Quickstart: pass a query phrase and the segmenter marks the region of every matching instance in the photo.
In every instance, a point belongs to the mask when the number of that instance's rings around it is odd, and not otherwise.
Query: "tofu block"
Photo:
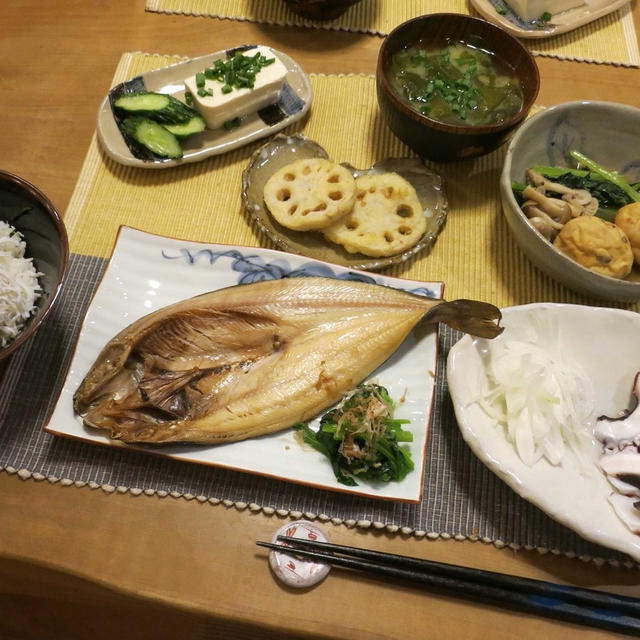
[[[234,88],[228,93],[223,93],[222,88],[224,84],[216,80],[205,79],[204,90],[211,91],[212,95],[202,96],[198,94],[198,88],[195,75],[185,79],[185,87],[193,96],[193,105],[203,117],[209,129],[215,129],[223,125],[227,121],[237,117],[252,113],[276,102],[287,75],[287,69],[280,59],[269,49],[262,47],[257,47],[243,52],[244,56],[250,57],[259,52],[267,58],[275,58],[275,62],[262,68],[256,75],[253,88]]]
[[[577,7],[585,4],[585,0],[506,0],[507,4],[518,16],[527,21],[538,19],[543,13],[547,12],[553,15],[569,9]]]

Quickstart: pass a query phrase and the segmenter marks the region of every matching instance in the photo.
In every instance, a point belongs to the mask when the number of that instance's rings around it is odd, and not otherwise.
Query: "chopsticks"
[[[281,544],[258,541],[257,545],[290,555],[307,558],[333,565],[403,580],[430,588],[446,595],[453,595],[542,616],[623,633],[640,637],[640,599],[589,589],[559,585],[549,582],[382,552],[278,535],[278,540],[286,544]]]

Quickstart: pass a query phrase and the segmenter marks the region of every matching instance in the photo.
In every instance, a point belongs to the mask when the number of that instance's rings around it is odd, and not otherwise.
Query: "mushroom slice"
[[[554,221],[563,224],[572,218],[572,212],[569,203],[557,198],[548,197],[528,184],[522,192],[522,196],[527,199],[535,201],[541,210],[548,214]]]
[[[547,214],[539,208],[535,202],[531,201],[528,201],[523,204],[523,210],[532,225],[547,239],[552,241],[561,229],[562,229],[563,225],[555,221]]]
[[[569,203],[574,217],[577,217],[583,215],[595,215],[599,206],[599,201],[586,190],[574,190],[574,192],[562,195],[563,200]]]
[[[570,190],[563,192],[562,199],[568,202],[584,207],[590,204],[594,198],[588,190],[582,189],[570,189]]]
[[[571,194],[577,192],[586,192],[590,198],[591,194],[587,191],[583,190],[577,190],[557,182],[553,182],[541,174],[532,169],[528,169],[526,173],[528,179],[531,184],[544,190],[544,192],[552,192],[560,194]]]
[[[561,194],[561,199],[570,205],[571,213],[572,217],[577,217],[581,215],[594,215],[598,209],[599,203],[588,190],[582,189],[575,189],[548,179],[541,174],[532,169],[527,169],[527,177],[529,182],[544,193],[549,192]]]

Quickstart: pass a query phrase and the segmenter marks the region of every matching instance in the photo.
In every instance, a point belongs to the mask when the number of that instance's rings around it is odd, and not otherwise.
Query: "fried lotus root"
[[[345,216],[353,207],[355,200],[355,179],[345,167],[326,159],[315,158],[298,160],[285,166],[272,175],[267,181],[264,188],[264,201],[273,218],[284,227],[297,231],[316,230],[327,226]]]
[[[340,221],[322,230],[325,237],[330,241],[341,245],[350,253],[360,253],[373,257],[381,257],[394,255],[413,247],[426,231],[427,221],[415,190],[411,184],[395,172],[375,175],[365,175],[356,179],[356,203],[352,212]]]

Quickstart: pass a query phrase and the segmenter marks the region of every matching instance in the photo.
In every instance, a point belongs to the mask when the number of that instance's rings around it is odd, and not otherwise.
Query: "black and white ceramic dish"
[[[160,169],[202,160],[208,157],[225,153],[275,133],[303,118],[311,106],[313,94],[309,78],[300,65],[284,53],[267,46],[284,63],[288,73],[277,103],[241,117],[239,125],[229,131],[223,127],[193,135],[182,143],[184,155],[179,159],[148,158],[127,143],[121,133],[112,108],[113,101],[124,93],[143,90],[169,94],[184,102],[184,79],[211,66],[215,60],[222,58],[235,51],[251,49],[259,45],[243,45],[230,50],[225,50],[191,59],[137,76],[112,88],[101,103],[97,117],[97,134],[99,142],[108,156],[121,164],[143,168]]]
[[[34,335],[52,309],[62,287],[69,256],[69,250],[67,234],[62,218],[53,203],[36,187],[19,176],[0,170],[0,220],[7,223],[19,231],[26,245],[26,257],[32,259],[36,271],[41,274],[39,280],[41,291],[35,303],[36,308],[17,337],[3,348],[0,348],[0,362],[8,357]]]
[[[250,247],[240,247],[188,241],[151,234],[127,227],[121,227],[109,264],[90,304],[79,335],[73,359],[55,409],[45,429],[52,434],[110,446],[124,447],[190,462],[227,468],[329,490],[374,498],[416,503],[420,502],[428,432],[434,394],[437,348],[437,329],[433,326],[418,327],[411,332],[393,356],[371,374],[370,379],[386,387],[393,398],[403,398],[396,410],[396,418],[409,420],[407,427],[413,434],[413,441],[407,444],[416,468],[401,481],[383,484],[362,480],[354,488],[337,482],[330,464],[322,454],[303,444],[292,429],[242,441],[212,446],[194,445],[171,445],[159,447],[140,445],[126,445],[84,425],[81,418],[74,413],[72,400],[74,392],[108,340],[136,319],[174,302],[224,287],[280,278],[321,276],[362,281],[390,286],[433,298],[442,298],[443,283],[414,281],[387,276],[369,274],[283,252]],[[319,422],[317,417],[310,424],[316,430]]]
[[[496,24],[518,38],[537,39],[546,38],[566,33],[607,15],[629,4],[630,0],[587,0],[580,6],[551,15],[550,19],[543,22],[537,20],[529,21],[524,20],[517,15],[504,0],[471,0],[471,4],[483,18]]]

